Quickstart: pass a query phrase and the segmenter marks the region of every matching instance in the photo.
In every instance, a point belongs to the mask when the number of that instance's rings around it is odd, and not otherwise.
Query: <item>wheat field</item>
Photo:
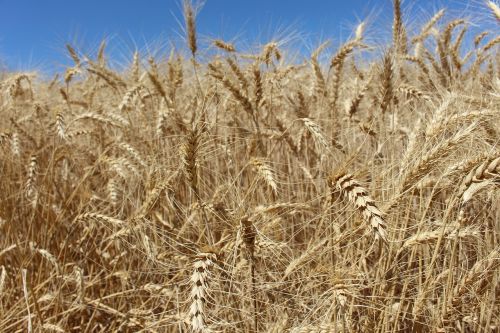
[[[123,69],[109,66],[105,42],[95,54],[86,54],[71,45],[65,45],[74,64],[52,80],[41,80],[34,72],[0,74],[0,332],[263,332],[276,333],[385,332],[500,332],[500,38],[494,31],[471,25],[467,18],[448,17],[446,7],[431,14],[418,27],[408,24],[399,0],[393,0],[393,22],[386,27],[392,37],[382,46],[370,42],[366,21],[359,24],[342,44],[325,42],[299,61],[292,61],[278,39],[250,52],[239,51],[236,43],[215,39],[203,47],[196,28],[196,12],[190,2],[184,2],[185,50],[173,50],[168,57],[154,58],[137,51]],[[500,23],[498,2],[481,2],[480,10],[497,29]]]

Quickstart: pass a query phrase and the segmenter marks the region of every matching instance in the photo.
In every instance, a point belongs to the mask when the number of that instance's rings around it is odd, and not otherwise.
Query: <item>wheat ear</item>
[[[193,263],[193,272],[191,276],[191,304],[189,313],[191,322],[191,327],[193,332],[210,332],[206,324],[206,303],[209,296],[209,284],[211,276],[210,268],[213,266],[217,258],[214,253],[199,253],[196,257]]]
[[[464,179],[461,186],[459,193],[460,193],[460,197],[463,203],[467,202],[471,199],[474,194],[484,187],[492,183],[496,179],[500,179],[500,157],[498,157],[493,159],[489,159],[478,165],[470,171]]]
[[[438,21],[444,16],[445,10],[446,9],[441,9],[435,14],[433,16],[422,28],[420,34],[416,36],[412,39],[412,43],[416,43],[421,42],[430,34],[431,30]]]
[[[369,196],[368,192],[358,181],[354,179],[352,175],[347,173],[341,173],[337,175],[331,176],[329,180],[329,184],[332,190],[332,194],[337,191],[352,204],[353,204],[362,215],[364,219],[371,227],[376,240],[381,239],[385,242],[387,242],[386,224],[383,217],[383,213],[377,207],[374,200]]]
[[[393,26],[393,45],[397,53],[402,54],[407,54],[407,39],[406,30],[403,22],[401,8],[401,0],[393,0],[393,9],[394,13]]]
[[[492,13],[498,22],[500,23],[500,7],[495,2],[491,1],[487,1],[486,5],[489,7]]]
[[[194,58],[196,54],[197,50],[196,28],[195,19],[195,15],[192,4],[189,0],[184,0],[183,6],[184,8],[184,14],[188,44],[190,50],[193,57]]]

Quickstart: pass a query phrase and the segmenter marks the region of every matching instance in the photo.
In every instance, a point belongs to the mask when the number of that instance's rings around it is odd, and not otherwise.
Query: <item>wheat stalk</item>
[[[194,58],[196,54],[197,49],[196,28],[195,19],[195,15],[192,4],[189,0],[184,0],[183,3],[184,14],[188,44],[190,50],[193,57]]]
[[[219,39],[215,39],[213,42],[213,43],[216,47],[229,53],[236,52],[236,49],[234,45],[230,43],[228,43],[224,41]]]
[[[5,282],[7,277],[7,273],[5,268],[2,264],[1,268],[0,277],[0,295],[3,295],[4,285],[5,287]]]
[[[351,174],[342,172],[338,174],[330,176],[329,180],[329,184],[332,191],[332,194],[337,191],[354,206],[360,212],[364,219],[371,227],[376,240],[380,239],[387,243],[386,224],[383,217],[383,214],[377,207],[374,200],[369,196],[368,192],[360,183],[355,180]]]
[[[412,43],[416,44],[417,43],[422,41],[430,35],[431,31],[431,30],[439,20],[443,17],[445,13],[445,9],[441,9],[433,15],[431,19],[421,28],[420,34],[416,36],[412,39]]]
[[[56,129],[56,133],[59,138],[63,140],[65,140],[66,136],[66,131],[65,133],[66,126],[62,112],[58,112],[56,116],[56,121],[55,125]]]
[[[206,304],[209,297],[209,285],[211,278],[211,268],[217,260],[215,253],[199,253],[196,257],[193,263],[193,272],[191,276],[191,295],[190,293],[191,303],[189,313],[191,324],[191,328],[193,332],[208,332],[210,331],[206,324],[207,313]]]
[[[407,54],[407,39],[406,30],[403,22],[401,8],[401,0],[393,0],[393,10],[394,14],[393,23],[393,46],[397,53],[403,54]]]
[[[471,170],[464,179],[462,183],[459,191],[460,195],[459,196],[464,204],[465,203],[468,202],[477,191],[486,186],[493,183],[494,179],[500,178],[500,157],[485,160],[484,162],[478,165]]]
[[[499,5],[495,3],[496,2],[489,0],[491,1],[487,1],[486,4],[487,5],[498,22],[500,22],[500,9]]]
[[[264,159],[260,158],[253,158],[250,162],[251,165],[253,165],[261,179],[263,179],[267,185],[271,188],[274,194],[277,195],[278,192],[278,188],[274,171],[272,169],[268,163]]]

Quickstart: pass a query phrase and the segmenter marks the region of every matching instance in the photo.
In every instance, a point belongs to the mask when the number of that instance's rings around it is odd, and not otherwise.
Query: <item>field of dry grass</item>
[[[127,69],[117,70],[108,65],[104,42],[96,56],[85,55],[70,45],[66,47],[75,64],[49,83],[38,79],[31,73],[2,73],[0,88],[0,332],[265,332],[273,333],[382,332],[500,332],[500,77],[499,36],[492,31],[471,35],[467,19],[446,19],[446,10],[439,11],[416,30],[406,28],[399,1],[395,0],[392,39],[384,46],[369,44],[362,22],[338,48],[323,44],[302,62],[289,62],[278,40],[248,55],[223,40],[213,40],[209,59],[198,44],[195,14],[186,2],[186,53],[173,51],[168,59],[153,59],[136,52]],[[493,1],[482,7],[491,23],[500,22],[498,6]],[[365,62],[361,54],[374,54]]]

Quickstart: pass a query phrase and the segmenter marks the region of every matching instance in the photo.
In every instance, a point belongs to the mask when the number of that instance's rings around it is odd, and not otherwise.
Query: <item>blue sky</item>
[[[135,48],[145,53],[154,53],[154,50],[167,48],[173,43],[181,46],[182,36],[181,0],[146,0],[140,1],[120,0],[0,0],[0,61],[12,69],[25,70],[35,68],[51,72],[58,71],[70,62],[63,47],[68,42],[89,55],[94,52],[103,38],[108,39],[108,51],[116,61],[125,62]],[[201,40],[209,41],[210,37],[236,41],[237,46],[248,47],[258,42],[265,43],[273,38],[292,37],[292,43],[312,48],[325,39],[341,40],[346,38],[357,22],[368,17],[373,21],[373,35],[377,35],[377,26],[390,27],[392,15],[391,0],[206,0],[197,18],[197,28]],[[456,0],[405,0],[404,5],[409,12],[418,14],[406,16],[427,18],[436,10],[445,7],[458,11],[466,7],[479,10],[479,0],[464,1]]]

